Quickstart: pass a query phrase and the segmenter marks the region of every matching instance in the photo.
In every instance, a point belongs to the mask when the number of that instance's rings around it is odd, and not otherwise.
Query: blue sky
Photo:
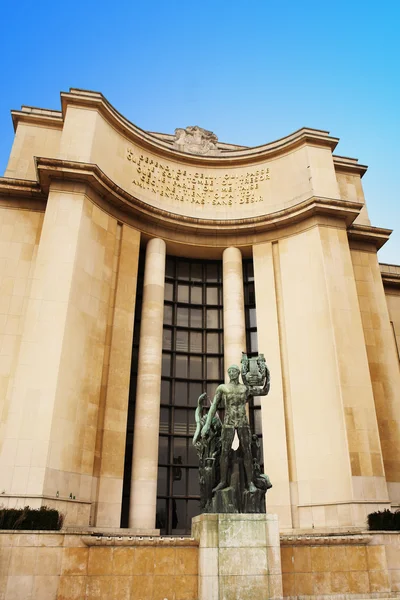
[[[143,129],[172,133],[175,128],[195,124],[214,131],[220,140],[252,146],[269,142],[286,135],[303,126],[325,129],[341,139],[335,153],[356,158],[370,167],[363,181],[372,225],[395,229],[391,239],[378,254],[381,261],[400,264],[400,187],[398,173],[400,169],[400,37],[398,33],[400,5],[397,1],[369,2],[354,0],[318,1],[250,0],[246,2],[207,0],[200,2],[187,0],[114,2],[90,1],[58,3],[42,0],[35,2],[2,3],[0,50],[2,66],[2,91],[0,95],[0,174],[4,173],[13,138],[10,110],[25,105],[59,109],[59,92],[74,87],[101,91],[113,105],[129,119]]]

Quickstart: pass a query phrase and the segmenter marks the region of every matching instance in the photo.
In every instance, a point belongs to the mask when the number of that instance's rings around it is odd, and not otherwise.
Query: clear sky
[[[398,0],[375,2],[352,0],[289,0],[230,1],[208,0],[143,0],[106,2],[86,0],[58,3],[45,0],[12,2],[5,0],[0,15],[1,92],[0,97],[0,174],[4,173],[13,138],[10,110],[25,105],[59,109],[59,92],[74,87],[99,91],[126,117],[145,130],[173,133],[175,128],[196,124],[214,131],[221,141],[253,146],[272,141],[305,126],[327,130],[341,139],[336,154],[357,158],[370,169],[362,179],[372,225],[395,229],[391,239],[378,254],[381,261],[400,264],[400,115],[400,39],[399,32],[400,4]]]

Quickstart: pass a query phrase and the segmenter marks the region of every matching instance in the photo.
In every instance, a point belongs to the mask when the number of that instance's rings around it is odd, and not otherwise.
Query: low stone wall
[[[367,532],[358,534],[351,533],[343,534],[317,535],[281,535],[281,560],[284,598],[292,600],[304,600],[308,598],[315,600],[327,600],[327,597],[348,600],[359,598],[377,598],[400,597],[400,534],[391,534],[387,532]]]
[[[198,542],[191,538],[138,537],[125,535],[115,532],[111,536],[60,532],[0,532],[0,600],[198,600],[198,575],[199,553]],[[281,561],[284,598],[288,600],[357,600],[363,598],[400,598],[400,533],[378,532],[320,534],[316,532],[312,534],[281,534]],[[277,563],[272,577],[278,578]],[[233,547],[239,543],[238,539],[228,544]],[[245,572],[247,560],[241,566]],[[270,567],[272,558],[268,554]]]
[[[188,538],[161,538],[117,536],[112,537],[48,532],[0,532],[0,600],[7,600],[176,600],[197,600],[198,574],[198,549],[196,540]]]

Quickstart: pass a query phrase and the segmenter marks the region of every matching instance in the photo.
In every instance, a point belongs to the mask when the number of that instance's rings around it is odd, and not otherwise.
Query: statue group
[[[209,408],[207,394],[202,394],[199,398],[195,415],[196,429],[193,440],[199,459],[199,470],[201,505],[202,512],[213,513],[266,513],[265,496],[268,489],[272,487],[269,477],[261,472],[261,451],[259,437],[251,433],[245,405],[251,397],[268,395],[270,385],[270,375],[263,353],[254,358],[249,358],[243,352],[240,369],[235,364],[228,368],[229,382],[218,386]],[[236,431],[240,443],[236,450],[232,447]],[[224,412],[223,421],[219,416],[219,410]],[[241,372],[243,384],[238,380]]]

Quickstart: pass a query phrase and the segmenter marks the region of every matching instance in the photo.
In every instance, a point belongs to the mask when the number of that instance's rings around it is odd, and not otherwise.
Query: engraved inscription
[[[262,187],[270,178],[269,168],[256,169],[239,174],[231,174],[227,172],[218,176],[213,176],[183,168],[174,169],[169,166],[144,154],[135,151],[128,146],[126,157],[134,168],[134,177],[131,183],[136,187],[150,191],[156,195],[177,201],[201,205],[226,206],[250,204],[264,201],[261,193]]]

